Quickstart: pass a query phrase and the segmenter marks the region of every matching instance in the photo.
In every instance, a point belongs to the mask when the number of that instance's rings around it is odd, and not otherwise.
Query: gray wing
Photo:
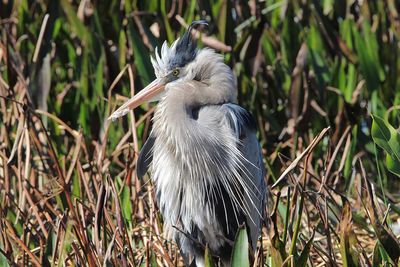
[[[251,114],[240,106],[233,104],[225,104],[221,107],[225,109],[227,118],[230,125],[240,142],[240,150],[247,161],[244,162],[244,166],[247,171],[247,174],[243,174],[242,176],[245,183],[251,194],[244,194],[244,203],[248,210],[246,217],[246,221],[250,231],[250,239],[254,250],[262,227],[262,222],[264,218],[264,213],[266,202],[266,185],[264,180],[265,172],[260,145],[256,136],[256,124]]]
[[[142,177],[145,175],[149,168],[152,162],[153,158],[153,148],[155,140],[155,137],[154,137],[151,132],[150,135],[147,139],[140,152],[139,155],[137,162],[137,166],[136,170],[137,174],[138,177]]]

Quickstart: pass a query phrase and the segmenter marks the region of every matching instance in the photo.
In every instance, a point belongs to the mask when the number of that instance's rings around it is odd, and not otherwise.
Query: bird
[[[241,226],[246,227],[251,248],[255,251],[264,221],[267,193],[267,187],[264,179],[265,171],[261,150],[256,134],[256,124],[253,117],[248,111],[237,104],[237,82],[232,70],[223,60],[223,57],[211,48],[198,48],[196,39],[193,35],[193,29],[204,25],[208,26],[207,21],[199,20],[191,23],[186,32],[169,46],[164,42],[159,53],[156,47],[154,56],[150,57],[156,79],[116,110],[108,119],[115,120],[147,101],[158,101],[152,121],[152,129],[138,156],[136,170],[138,177],[142,177],[149,171],[154,184],[158,207],[162,215],[164,223],[164,236],[168,239],[176,242],[187,266],[204,266],[204,255],[206,246],[221,266],[230,266],[231,253],[236,233]]]

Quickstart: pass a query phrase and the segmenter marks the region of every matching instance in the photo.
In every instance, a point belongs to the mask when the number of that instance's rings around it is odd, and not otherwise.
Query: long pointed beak
[[[131,110],[135,108],[144,102],[150,100],[157,95],[163,91],[165,87],[165,82],[161,79],[156,79],[151,83],[134,96],[126,102],[114,112],[113,113],[108,119],[109,120],[114,120],[125,115]]]

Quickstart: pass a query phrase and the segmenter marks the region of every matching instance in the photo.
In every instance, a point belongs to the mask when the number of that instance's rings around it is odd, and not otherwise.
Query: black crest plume
[[[197,44],[195,40],[193,40],[192,34],[192,30],[198,26],[201,25],[207,25],[208,27],[208,23],[204,20],[200,20],[196,21],[193,21],[190,25],[188,29],[182,37],[178,42],[176,46],[176,54],[174,58],[172,58],[171,66],[176,67],[182,67],[189,63],[189,62],[193,61],[196,55],[196,50]]]

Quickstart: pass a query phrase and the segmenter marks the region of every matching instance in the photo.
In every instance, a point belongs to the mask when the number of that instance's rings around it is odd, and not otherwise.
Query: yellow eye
[[[179,73],[179,69],[175,69],[172,71],[172,75],[174,76],[178,76],[180,72]]]

